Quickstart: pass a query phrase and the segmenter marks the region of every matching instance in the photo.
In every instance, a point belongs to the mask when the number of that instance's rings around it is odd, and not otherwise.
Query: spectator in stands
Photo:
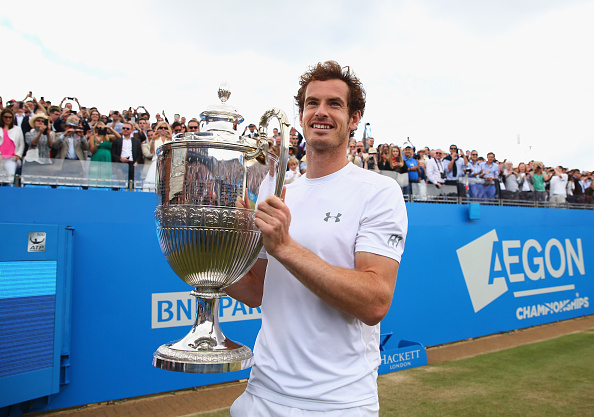
[[[100,121],[101,115],[97,108],[91,108],[89,112],[89,119],[88,123],[90,128],[93,128]]]
[[[56,158],[60,159],[77,160],[83,161],[86,160],[86,155],[89,147],[87,138],[84,136],[82,127],[79,126],[79,120],[77,116],[69,116],[64,126],[65,130],[62,134],[56,136],[54,140],[54,148],[58,150]]]
[[[506,160],[503,175],[505,186],[505,191],[502,191],[501,199],[515,200],[519,198],[519,187],[520,177],[517,171],[513,168],[513,164],[510,160]]]
[[[54,123],[55,131],[60,132],[65,132],[67,128],[66,123],[67,119],[73,114],[70,108],[66,108],[62,110],[61,111],[60,116]]]
[[[568,173],[568,189],[569,190],[570,183],[571,181],[571,190],[572,188],[571,199],[568,191],[568,197],[567,201],[571,203],[585,203],[584,195],[584,191],[580,182],[581,178],[581,173],[577,168]]]
[[[140,170],[133,169],[139,164],[142,163],[142,152],[140,140],[132,136],[132,125],[129,121],[122,124],[122,137],[113,141],[112,143],[111,156],[112,162],[127,163],[129,167],[128,178],[131,182],[137,179],[136,177],[140,174]]]
[[[96,122],[89,133],[89,143],[90,151],[92,155],[89,170],[89,177],[99,179],[112,179],[112,157],[111,153],[112,145],[112,141],[116,139],[120,139],[121,135],[110,126],[100,122]]]
[[[483,185],[482,184],[483,180],[479,177],[482,172],[481,164],[478,159],[478,153],[476,150],[472,150],[470,154],[471,159],[467,165],[469,180],[469,191],[470,197],[475,199],[481,197]]]
[[[393,166],[392,158],[390,156],[389,149],[383,148],[382,149],[382,150],[378,160],[378,170],[393,170],[392,166]]]
[[[439,190],[445,182],[445,178],[446,176],[444,167],[441,160],[443,154],[441,149],[437,149],[434,151],[434,155],[427,163],[427,181],[430,183],[435,185]]]
[[[33,129],[26,133],[25,137],[25,141],[29,147],[29,151],[25,157],[25,162],[28,163],[51,164],[51,153],[50,151],[54,144],[54,135],[49,125],[49,118],[43,112],[39,112],[28,121]],[[30,158],[27,156],[30,154],[33,149],[37,155]]]
[[[479,177],[485,181],[483,185],[481,198],[494,199],[496,190],[495,182],[498,181],[499,170],[499,166],[495,162],[495,155],[492,151],[487,154],[487,161],[482,163],[481,166],[482,172]]]
[[[56,133],[54,140],[54,148],[56,151],[56,159],[62,160],[58,166],[61,167],[61,172],[63,176],[68,177],[82,178],[84,174],[84,167],[83,162],[87,159],[87,155],[89,148],[87,136],[84,135],[82,126],[79,125],[79,120],[77,116],[69,116],[64,124],[65,131],[62,133]],[[80,161],[80,163],[66,162],[64,161]]]
[[[148,121],[144,119],[140,119],[135,125],[135,130],[133,134],[136,137],[140,140],[141,144],[145,142],[147,138],[147,131],[150,130]]]
[[[258,137],[260,135],[259,134],[256,128],[256,125],[252,123],[253,124],[249,124],[244,130],[243,135],[252,138]],[[249,133],[248,131],[249,128]]]
[[[403,161],[407,168],[408,173],[409,185],[403,188],[403,194],[412,194],[412,183],[419,183],[419,160],[414,157],[421,157],[414,155],[414,151],[412,146],[409,142],[405,142],[403,146],[404,152],[404,156]]]
[[[459,181],[465,174],[465,169],[468,162],[463,152],[455,145],[450,145],[450,154],[445,157],[442,161],[446,176],[444,185],[452,185],[457,186],[458,196],[465,196],[465,186]]]
[[[368,152],[369,158],[367,164],[367,169],[379,172],[378,163],[378,158],[377,149],[373,147],[372,146],[369,150],[369,154]]]
[[[17,170],[21,165],[21,159],[22,159],[25,147],[25,143],[21,128],[16,125],[13,112],[9,109],[5,108],[0,113],[2,126],[2,130],[0,132],[0,152],[4,166],[7,175],[14,176]]]
[[[401,151],[399,147],[395,145],[391,145],[389,149],[390,154],[392,161],[392,169],[397,172],[401,173],[405,173],[408,169],[406,165],[402,156]]]
[[[584,192],[589,188],[592,182],[592,178],[591,173],[585,171],[581,173],[581,176],[580,183]]]
[[[49,110],[49,118],[51,127],[53,132],[58,132],[57,128],[56,123],[58,119],[60,119],[61,112],[59,108],[56,106],[50,106],[48,112]]]
[[[141,147],[143,155],[144,164],[151,164],[153,159],[153,154],[150,150],[152,146],[154,149],[154,130],[149,129],[146,133],[146,135],[147,139],[142,143],[141,142]]]
[[[584,192],[585,197],[587,205],[588,204],[594,204],[594,182],[590,182],[590,185]]]
[[[567,189],[568,175],[563,172],[563,167],[559,166],[549,169],[550,176],[549,182],[550,186],[549,195],[549,201],[554,204],[562,204],[566,202],[567,194]]]
[[[295,134],[290,134],[290,147],[289,151],[293,156],[299,160],[301,160],[302,156],[303,156],[302,151],[302,150],[299,146],[299,137],[296,133],[298,132],[295,129]]]
[[[116,111],[111,112],[110,116],[111,120],[111,127],[116,131],[121,134],[122,134],[123,123],[121,121],[121,116],[119,112],[120,111],[114,110]]]
[[[15,123],[21,130],[24,139],[25,134],[31,130],[31,127],[29,123],[29,116],[25,113],[26,107],[23,101],[18,103],[14,117]],[[31,93],[29,92],[28,98]]]
[[[188,123],[188,133],[195,133],[199,131],[199,123],[197,119],[196,118],[192,118]]]
[[[289,184],[293,182],[298,178],[302,175],[301,174],[299,168],[299,160],[296,159],[298,158],[293,157],[288,160],[288,169],[285,174],[285,184]]]
[[[371,149],[375,149],[374,144],[374,138],[372,137],[368,137],[366,138],[366,142],[365,144],[367,148],[366,149],[367,153],[371,153],[370,152]],[[377,151],[375,153],[377,156]]]
[[[529,173],[527,171],[527,166],[522,161],[518,166],[518,174],[519,196],[520,200],[533,200],[534,198],[533,192],[534,190]]]
[[[183,129],[182,125],[179,121],[175,121],[171,126],[172,132],[173,130],[173,135],[177,135],[183,133]]]
[[[348,160],[352,163],[359,167],[364,169],[368,169],[368,165],[369,155],[365,153],[364,146],[362,141],[355,142],[355,148],[349,147]]]
[[[543,202],[546,200],[546,194],[545,181],[548,181],[549,175],[544,171],[542,162],[534,162],[534,171],[530,174],[531,182],[533,185],[536,201]]]
[[[144,182],[143,189],[148,190],[154,189],[156,185],[156,165],[157,161],[156,154],[156,150],[165,143],[171,141],[172,135],[172,131],[168,123],[161,121],[155,127],[153,140],[150,141],[150,145],[149,152],[153,155],[151,164],[148,171]]]

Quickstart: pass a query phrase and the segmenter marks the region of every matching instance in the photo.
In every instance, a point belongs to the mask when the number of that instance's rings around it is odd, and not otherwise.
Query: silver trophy
[[[244,119],[227,103],[230,93],[228,85],[224,84],[219,89],[220,104],[211,106],[201,114],[201,132],[180,134],[157,149],[157,207],[155,213],[158,237],[162,251],[174,272],[185,282],[196,288],[190,293],[197,298],[196,320],[190,332],[180,340],[160,346],[154,354],[153,363],[157,368],[181,372],[207,373],[237,371],[251,366],[252,353],[250,348],[236,343],[225,337],[219,326],[219,298],[225,295],[224,288],[238,281],[255,263],[262,245],[260,232],[254,223],[256,196],[281,195],[288,155],[288,119],[280,109],[270,109],[260,118],[259,137],[251,138],[239,135],[235,129]],[[268,123],[274,116],[279,120],[281,139],[280,150],[271,147],[267,138]],[[246,188],[250,199],[251,208],[239,208],[236,198],[245,196]]]

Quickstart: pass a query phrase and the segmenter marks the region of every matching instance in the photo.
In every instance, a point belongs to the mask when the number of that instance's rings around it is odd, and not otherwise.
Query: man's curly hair
[[[341,67],[336,61],[327,61],[311,67],[300,78],[300,88],[297,94],[294,98],[299,109],[302,113],[304,108],[305,95],[308,84],[313,81],[323,81],[337,79],[344,81],[347,85],[349,89],[348,103],[349,116],[352,116],[358,109],[361,113],[361,116],[363,116],[366,100],[366,94],[359,79],[351,70],[349,66]]]

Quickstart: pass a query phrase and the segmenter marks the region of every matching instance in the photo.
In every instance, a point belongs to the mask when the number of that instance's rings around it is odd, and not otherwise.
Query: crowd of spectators
[[[111,164],[115,162],[130,165],[129,178],[134,179],[134,167],[148,163],[146,185],[154,184],[154,155],[157,148],[176,134],[200,131],[200,121],[195,118],[188,119],[175,113],[172,123],[163,111],[153,117],[144,106],[120,111],[112,110],[103,115],[96,107],[84,107],[76,97],[64,97],[58,105],[42,98],[38,99],[30,92],[21,100],[0,101],[2,128],[0,132],[0,151],[4,173],[9,176],[19,173],[24,160],[27,164],[51,164],[56,160],[93,161],[87,175],[97,178],[108,178],[112,175]],[[594,188],[591,172],[561,167],[545,167],[542,162],[533,161],[514,163],[508,159],[498,160],[492,152],[482,157],[476,150],[463,151],[453,144],[447,152],[426,147],[417,149],[407,140],[401,147],[393,143],[381,143],[376,147],[374,137],[365,137],[361,140],[351,139],[346,156],[350,162],[362,168],[382,173],[394,173],[407,176],[407,184],[402,188],[405,194],[423,192],[429,187],[455,186],[457,196],[479,199],[529,200],[556,203],[594,203]],[[300,132],[293,127],[290,131],[290,146],[286,182],[292,182],[307,171],[307,144]],[[256,126],[250,123],[241,134],[252,137],[259,135]],[[273,145],[279,145],[281,140],[278,130],[274,129],[270,140]]]
[[[408,140],[400,147],[393,143],[383,143],[375,147],[375,138],[367,137],[363,142],[351,139],[347,153],[349,161],[360,167],[382,173],[393,172],[400,174],[407,174],[407,185],[403,187],[404,194],[409,194],[425,190],[427,186],[434,187],[438,190],[445,186],[453,186],[456,195],[477,200],[486,199],[494,199],[548,202],[552,204],[574,203],[579,204],[594,203],[594,186],[591,172],[565,168],[561,166],[545,167],[542,162],[534,161],[514,163],[508,159],[498,160],[493,152],[489,152],[486,157],[482,156],[475,150],[462,150],[455,145],[450,145],[449,152],[425,147],[417,150]]]

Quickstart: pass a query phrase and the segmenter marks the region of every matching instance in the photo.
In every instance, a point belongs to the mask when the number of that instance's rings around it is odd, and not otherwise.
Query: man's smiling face
[[[311,149],[324,150],[339,147],[346,147],[351,131],[357,128],[361,115],[359,110],[349,117],[348,100],[349,89],[347,85],[343,80],[333,79],[325,81],[313,81],[308,84],[305,94],[304,107],[300,115],[300,121],[307,144]]]

